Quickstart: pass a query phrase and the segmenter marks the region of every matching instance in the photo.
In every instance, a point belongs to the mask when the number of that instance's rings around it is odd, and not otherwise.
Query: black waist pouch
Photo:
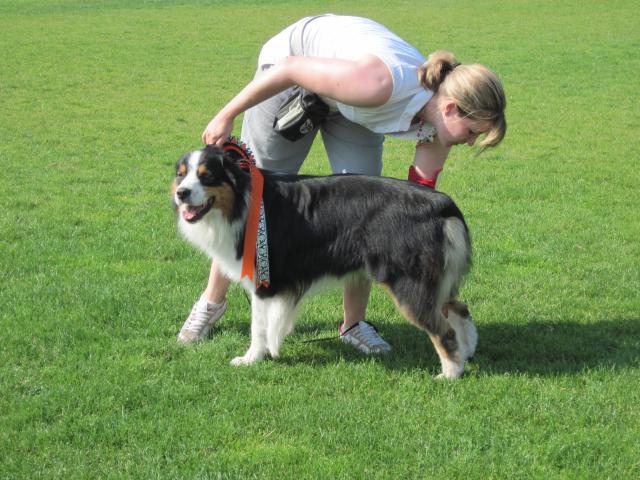
[[[327,117],[329,113],[329,106],[321,100],[319,96],[296,85],[292,90],[291,94],[279,109],[276,114],[273,125],[274,130],[285,138],[291,141],[296,141],[311,132],[316,130]]]

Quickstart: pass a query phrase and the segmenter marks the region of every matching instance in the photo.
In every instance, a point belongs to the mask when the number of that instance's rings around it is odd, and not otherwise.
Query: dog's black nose
[[[177,196],[180,200],[184,201],[190,197],[191,191],[190,189],[182,187],[183,188],[178,188],[176,192]]]

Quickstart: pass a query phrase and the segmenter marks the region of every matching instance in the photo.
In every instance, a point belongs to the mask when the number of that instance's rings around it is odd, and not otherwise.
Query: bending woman
[[[415,155],[408,171],[409,180],[434,188],[452,146],[464,144],[473,146],[479,137],[481,149],[496,146],[506,133],[505,109],[506,101],[501,82],[492,71],[479,64],[460,64],[449,51],[433,52],[427,60],[412,46],[383,26],[369,19],[349,16],[322,15],[302,19],[270,39],[262,48],[255,78],[216,114],[204,130],[201,138],[205,144],[222,144],[232,132],[235,118],[244,112],[241,139],[249,145],[260,168],[285,173],[298,173],[319,130],[333,173],[381,175],[384,135],[400,137],[416,143]],[[317,94],[331,108],[328,117],[318,128],[293,143],[279,135],[272,127],[276,112],[297,85]],[[388,352],[391,347],[365,319],[370,283],[352,282],[344,287],[344,321],[340,328],[341,339],[367,354]],[[214,262],[211,268],[208,284],[177,336],[181,343],[190,343],[205,338],[214,324],[222,317],[227,305],[226,298],[229,282],[217,269]]]

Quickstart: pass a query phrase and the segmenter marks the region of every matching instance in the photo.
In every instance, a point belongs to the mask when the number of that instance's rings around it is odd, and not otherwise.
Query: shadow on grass
[[[475,357],[471,360],[469,370],[492,374],[524,374],[545,375],[574,374],[589,369],[601,367],[619,368],[630,367],[640,367],[640,319],[613,319],[589,323],[565,322],[557,320],[542,320],[520,325],[500,323],[478,325],[479,342]],[[389,369],[398,370],[426,369],[438,374],[440,367],[438,358],[426,334],[407,324],[385,324],[380,333],[393,345],[393,352],[376,360]],[[319,365],[333,363],[339,358],[353,362],[370,361],[368,357],[343,344],[336,338],[323,341],[305,341],[313,335],[314,329],[299,324],[294,334],[286,340],[284,348],[290,351],[277,361],[288,365],[303,362]]]
[[[586,323],[569,322],[556,320],[541,320],[521,325],[501,324],[492,324],[479,327],[480,341],[475,360],[482,370],[498,373],[564,374],[578,373],[586,369],[605,367],[619,368],[640,366],[640,319],[612,319]]]

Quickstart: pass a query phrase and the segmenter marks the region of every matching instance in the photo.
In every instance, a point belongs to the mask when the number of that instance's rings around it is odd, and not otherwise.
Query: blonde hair
[[[495,73],[480,64],[462,64],[458,62],[453,54],[449,51],[441,50],[430,55],[428,59],[420,68],[418,74],[420,82],[424,88],[451,98],[462,114],[476,120],[486,121],[490,123],[491,127],[480,143],[481,149],[498,145],[506,134],[506,122],[505,115],[506,99],[501,82]]]

